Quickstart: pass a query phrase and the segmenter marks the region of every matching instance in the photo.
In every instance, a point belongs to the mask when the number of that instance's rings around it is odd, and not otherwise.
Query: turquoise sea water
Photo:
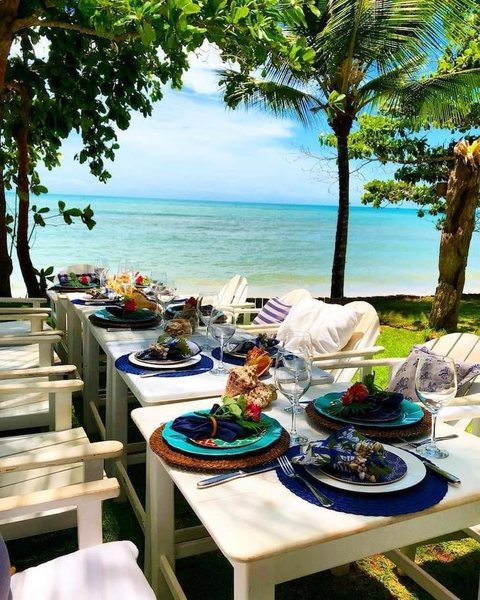
[[[303,286],[319,297],[329,294],[331,266],[336,222],[336,206],[330,206],[216,202],[132,198],[68,196],[49,195],[48,204],[55,205],[59,198],[65,200],[68,206],[84,206],[90,202],[98,225],[90,232],[82,225],[50,227],[38,231],[32,250],[34,262],[39,267],[53,265],[57,270],[68,264],[93,262],[100,257],[107,257],[114,271],[122,258],[128,258],[142,270],[166,271],[177,283],[179,289],[190,292],[220,286],[231,276],[237,273],[245,275],[249,283],[249,293],[253,295],[270,295]],[[351,207],[345,291],[347,296],[407,293],[430,294],[434,292],[438,275],[437,269],[439,236],[431,219],[417,217],[414,209]],[[479,235],[475,234],[471,246],[466,288],[467,292],[480,292],[480,256]],[[21,278],[17,269],[13,282],[21,286]]]

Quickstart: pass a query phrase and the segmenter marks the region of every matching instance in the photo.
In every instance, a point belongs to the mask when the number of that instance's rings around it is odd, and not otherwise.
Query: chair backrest
[[[359,350],[374,346],[380,333],[380,325],[378,315],[374,307],[370,304],[364,301],[354,301],[345,305],[363,314],[350,339],[341,351],[354,350]],[[352,379],[357,369],[353,368],[351,369],[338,369],[331,372],[335,382],[351,382]],[[357,360],[361,360],[363,357],[357,358],[353,357],[345,360],[353,363]]]
[[[242,304],[246,301],[248,290],[248,286],[246,278],[239,275],[234,275],[220,291],[218,295],[218,304],[221,306],[225,306],[237,304]]]
[[[299,288],[300,289],[295,289],[288,292],[280,297],[280,300],[286,304],[294,305],[295,304],[306,298],[312,298],[311,294],[308,290]]]
[[[83,274],[94,273],[96,266],[91,264],[73,264],[63,268],[58,272],[61,274],[68,274],[73,272],[77,275]]]

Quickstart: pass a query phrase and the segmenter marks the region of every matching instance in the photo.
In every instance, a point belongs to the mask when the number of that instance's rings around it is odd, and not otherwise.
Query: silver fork
[[[417,448],[430,442],[430,437],[419,441],[410,441],[407,439],[399,437],[398,439],[404,444],[408,446],[413,448]],[[458,438],[458,434],[449,434],[444,436],[439,436],[434,439],[437,441],[441,441]]]
[[[327,508],[333,506],[333,501],[322,493],[317,490],[312,486],[308,480],[304,478],[295,471],[292,465],[289,460],[286,456],[281,456],[278,458],[278,462],[281,469],[286,476],[293,479],[294,478],[298,479],[304,483],[304,484],[311,492],[320,503],[322,506]]]

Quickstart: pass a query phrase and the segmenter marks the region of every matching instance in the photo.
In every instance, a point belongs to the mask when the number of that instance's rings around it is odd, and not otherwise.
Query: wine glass
[[[206,291],[208,292],[199,292],[197,302],[197,309],[199,321],[206,327],[206,340],[203,345],[203,349],[208,350],[212,349],[212,346],[209,341],[209,325],[213,310],[217,303],[217,297],[215,292]]]
[[[432,426],[430,443],[420,446],[417,450],[418,453],[429,458],[444,458],[448,456],[448,451],[439,449],[436,444],[435,439],[435,431],[437,415],[442,407],[448,404],[455,396],[457,392],[457,380],[455,364],[452,358],[448,357],[427,356],[419,359],[416,370],[415,379],[415,389],[419,398],[432,416]]]
[[[108,262],[104,258],[100,258],[95,261],[95,274],[98,280],[98,286],[103,289],[106,285],[107,277],[109,270]]]
[[[125,260],[122,260],[119,265],[117,272],[117,281],[120,285],[122,287],[124,296],[127,296],[128,292],[132,287],[133,285],[135,269],[133,267],[131,263]]]
[[[311,358],[309,354],[301,350],[292,351],[282,348],[277,352],[274,374],[274,379],[277,389],[288,399],[291,404],[291,420],[290,441],[291,445],[304,444],[309,440],[305,437],[298,434],[296,421],[297,417],[297,407],[300,399],[309,388],[311,383]]]
[[[166,278],[162,285],[157,288],[156,296],[159,304],[161,308],[161,312],[165,320],[166,310],[169,304],[173,301],[176,296],[177,289],[174,281],[170,278]]]
[[[313,355],[313,341],[309,332],[297,330],[288,330],[284,335],[280,349],[287,350],[295,353],[300,351],[311,363]],[[284,408],[285,413],[295,410],[297,414],[305,411],[305,408],[297,402],[295,405],[290,405]]]
[[[224,365],[223,361],[224,347],[233,336],[236,329],[236,316],[233,310],[214,308],[211,315],[208,327],[212,336],[220,345],[220,364],[211,371],[211,374],[220,375],[228,374],[228,371]]]

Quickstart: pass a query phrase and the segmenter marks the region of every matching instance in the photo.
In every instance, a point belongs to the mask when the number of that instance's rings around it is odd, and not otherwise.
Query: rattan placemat
[[[155,327],[161,322],[161,317],[157,317],[147,321],[139,322],[134,321],[122,322],[108,321],[104,319],[100,319],[93,314],[88,317],[92,324],[101,327],[110,329],[114,328],[123,329],[146,329],[150,328]]]
[[[198,456],[191,456],[173,449],[164,442],[162,435],[162,431],[165,425],[160,425],[153,433],[150,439],[150,447],[155,453],[172,466],[178,467],[184,470],[190,471],[210,473],[218,473],[242,468],[258,466],[269,462],[284,454],[288,450],[290,443],[290,438],[288,432],[283,429],[279,440],[267,449],[252,454],[225,458],[202,458]]]
[[[363,434],[378,439],[411,438],[423,435],[430,432],[431,428],[431,414],[425,411],[423,419],[412,425],[408,425],[403,427],[391,428],[374,428],[355,425],[356,429]],[[341,423],[319,414],[315,409],[312,401],[306,407],[306,413],[311,423],[320,427],[336,431],[347,425],[346,423]]]

